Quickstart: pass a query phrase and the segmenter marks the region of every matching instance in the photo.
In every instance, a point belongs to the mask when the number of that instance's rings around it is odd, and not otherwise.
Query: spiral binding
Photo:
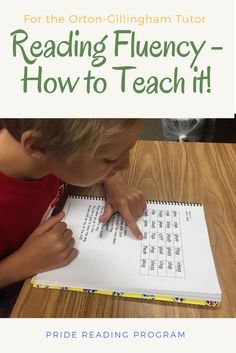
[[[172,201],[151,200],[147,200],[147,204],[167,205],[184,206],[202,207],[203,205],[199,203],[184,202]],[[96,200],[103,201],[106,199],[103,197],[85,196],[69,195],[70,198],[77,199],[92,200]]]
[[[69,198],[76,199],[92,200],[102,201],[106,199],[103,197],[87,196],[71,195],[69,195]]]
[[[178,206],[189,206],[198,207],[202,207],[202,204],[198,203],[184,202],[172,201],[168,201],[152,200],[148,200],[147,203],[148,204],[166,205],[171,205],[169,206],[173,205]]]

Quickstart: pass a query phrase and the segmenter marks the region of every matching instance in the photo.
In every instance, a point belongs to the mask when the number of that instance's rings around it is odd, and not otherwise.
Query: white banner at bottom
[[[214,353],[221,352],[235,346],[235,339],[236,319],[2,319],[0,322],[0,340],[2,349],[6,352],[20,351],[37,353],[40,352],[49,352],[56,351],[57,353],[66,352],[74,353],[77,352],[106,352],[110,351],[116,353],[129,350],[133,352],[140,353],[148,350],[149,353],[156,352],[189,352],[193,353],[201,351],[214,351]]]

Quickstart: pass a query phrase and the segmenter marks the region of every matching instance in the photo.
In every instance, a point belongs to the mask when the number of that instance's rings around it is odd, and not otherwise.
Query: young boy
[[[74,247],[75,241],[71,231],[63,221],[64,212],[50,216],[64,189],[64,183],[85,187],[99,183],[103,183],[106,199],[104,213],[100,218],[100,222],[107,222],[114,212],[119,211],[136,237],[142,240],[142,235],[136,223],[137,218],[141,216],[147,204],[141,191],[129,189],[123,182],[120,172],[129,166],[129,151],[135,144],[142,126],[142,121],[134,119],[3,119],[0,134],[0,289],[25,279],[37,273],[64,266],[71,262],[78,254],[79,250]]]

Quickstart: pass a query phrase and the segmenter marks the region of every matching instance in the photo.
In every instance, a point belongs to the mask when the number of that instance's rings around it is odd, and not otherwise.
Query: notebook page
[[[138,224],[144,235],[144,239],[140,241],[133,236],[120,215],[116,213],[107,225],[99,224],[98,220],[103,211],[104,201],[100,200],[68,198],[64,209],[66,213],[65,221],[72,230],[80,253],[76,259],[66,267],[41,274],[36,277],[38,283],[76,287],[144,292],[176,293],[181,294],[188,293],[192,297],[208,294],[209,299],[216,295],[220,298],[220,291],[213,260],[204,217],[203,207],[197,206],[191,206],[160,204],[149,204],[144,216],[139,219]]]

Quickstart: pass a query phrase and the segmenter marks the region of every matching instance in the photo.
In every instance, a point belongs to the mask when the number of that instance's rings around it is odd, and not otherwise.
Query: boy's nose
[[[115,167],[114,169],[117,171],[119,171],[127,169],[129,166],[129,153],[126,154],[126,155],[119,159],[118,163]]]

